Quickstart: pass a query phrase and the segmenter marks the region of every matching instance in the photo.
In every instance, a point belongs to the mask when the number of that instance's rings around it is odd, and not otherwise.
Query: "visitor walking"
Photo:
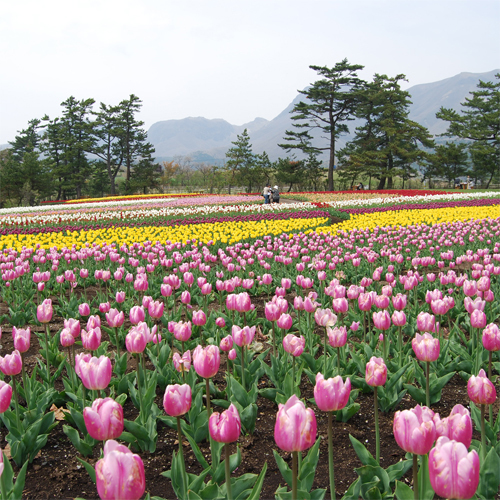
[[[272,196],[272,202],[275,203],[279,203],[280,201],[280,195],[278,186],[277,185],[271,190]]]
[[[270,197],[272,192],[269,182],[264,188],[263,192],[264,202],[265,204],[269,204],[270,202]]]

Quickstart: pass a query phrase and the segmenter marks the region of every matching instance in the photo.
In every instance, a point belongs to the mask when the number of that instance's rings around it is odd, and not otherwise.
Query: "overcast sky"
[[[409,80],[408,86],[436,81],[464,72],[480,73],[500,68],[500,0],[135,0],[0,0],[0,145],[13,139],[17,131],[26,127],[28,120],[48,114],[52,118],[61,115],[60,103],[72,95],[77,99],[94,98],[98,103],[115,104],[134,93],[144,101],[140,117],[148,128],[157,121],[195,116],[225,119],[236,126],[258,117],[272,119],[290,103],[300,90],[316,80],[316,74],[308,65],[333,66],[343,58],[366,67],[359,75],[369,80],[375,72],[393,76],[403,72]]]

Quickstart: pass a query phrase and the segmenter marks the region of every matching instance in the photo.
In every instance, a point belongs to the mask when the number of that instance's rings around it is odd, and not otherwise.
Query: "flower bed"
[[[12,467],[21,493],[23,476],[27,472],[23,498],[58,497],[104,497],[123,488],[122,475],[113,469],[118,462],[129,478],[130,498],[150,497],[185,498],[189,486],[192,498],[322,498],[333,490],[346,500],[362,497],[413,497],[412,469],[420,466],[405,453],[421,455],[421,474],[430,476],[421,486],[420,497],[453,496],[499,498],[498,437],[500,422],[496,397],[500,367],[500,305],[500,206],[490,205],[356,214],[338,226],[340,231],[325,227],[324,211],[264,216],[165,227],[140,226],[2,236],[0,306],[3,352],[9,354],[1,359],[0,406],[2,449],[9,441],[11,460],[4,458],[3,489],[12,489]],[[435,461],[454,467],[453,454],[469,458],[462,465],[463,487],[436,471]],[[232,453],[227,471],[219,462]]]

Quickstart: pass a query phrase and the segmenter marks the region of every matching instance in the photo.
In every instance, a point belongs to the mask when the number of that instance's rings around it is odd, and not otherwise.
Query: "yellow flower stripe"
[[[183,197],[192,196],[199,196],[204,193],[169,193],[165,194],[157,194],[135,195],[111,196],[96,198],[86,198],[66,200],[61,204],[67,205],[84,203],[93,202],[99,202],[135,200],[140,201],[140,199],[163,198],[173,198],[181,196]]]
[[[141,243],[147,241],[165,243],[168,239],[172,242],[180,242],[184,243],[188,240],[196,240],[205,243],[210,241],[231,244],[250,238],[261,238],[265,235],[277,235],[291,232],[310,231],[319,225],[324,225],[328,219],[324,217],[303,219],[293,218],[286,220],[271,220],[240,222],[236,221],[162,227],[145,226],[141,227],[114,227],[105,229],[84,231],[67,231],[56,233],[44,233],[36,235],[11,235],[2,237],[0,241],[0,250],[11,248],[21,252],[22,247],[33,248],[38,244],[41,248],[48,249],[55,246],[59,249],[66,247],[71,248],[74,244],[77,249],[84,247],[86,243],[92,244],[115,243],[118,247],[124,244],[129,245],[137,242]]]
[[[444,223],[453,223],[453,222],[483,219],[489,218],[494,219],[500,217],[500,205],[492,206],[470,207],[451,207],[435,209],[404,210],[379,212],[351,215],[351,219],[339,224],[329,227],[317,227],[316,232],[326,232],[347,231],[355,229],[368,229],[372,230],[377,227],[392,227],[418,225],[424,224],[429,225]]]

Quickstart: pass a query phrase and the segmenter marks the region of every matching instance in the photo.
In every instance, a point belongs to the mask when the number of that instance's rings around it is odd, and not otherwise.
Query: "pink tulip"
[[[386,309],[389,307],[390,301],[389,296],[383,294],[381,295],[377,295],[374,300],[374,304],[376,308],[381,309]]]
[[[69,318],[64,320],[64,328],[65,328],[69,329],[72,335],[76,338],[80,335],[81,326],[79,320],[73,318]]]
[[[297,357],[301,355],[304,350],[305,346],[305,339],[302,335],[298,337],[292,334],[287,334],[283,340],[283,344],[284,350],[293,356]]]
[[[281,313],[280,312],[279,308],[276,304],[272,302],[269,302],[265,304],[265,315],[267,320],[270,321],[277,321]]]
[[[313,300],[309,297],[309,296],[305,298],[304,303],[304,310],[309,313],[311,313],[315,312],[316,308],[319,304]]]
[[[337,321],[337,316],[329,309],[324,309],[318,308],[315,312],[314,316],[316,323],[320,326],[326,327],[330,327],[335,325]]]
[[[144,308],[141,306],[135,306],[130,309],[129,313],[129,317],[132,324],[138,324],[139,322],[143,322],[145,319],[145,315]]]
[[[106,320],[110,328],[117,328],[123,325],[125,319],[123,311],[119,311],[116,309],[112,308],[106,314]]]
[[[90,307],[88,303],[81,303],[78,308],[80,316],[81,316],[85,317],[90,315]]]
[[[236,359],[237,355],[237,353],[235,349],[231,349],[228,353],[228,359],[232,361]]]
[[[281,314],[276,323],[278,327],[285,330],[289,330],[292,326],[293,321],[291,316],[288,314]]]
[[[433,314],[443,316],[441,315],[445,315],[448,311],[448,305],[446,301],[438,299],[439,300],[432,300],[430,304]]]
[[[241,420],[238,411],[232,403],[228,409],[219,414],[218,412],[213,412],[209,419],[209,432],[213,440],[222,443],[229,443],[237,441],[241,433]]]
[[[426,455],[431,449],[436,437],[436,431],[434,421],[434,412],[428,408],[418,405],[410,410],[397,411],[394,417],[393,427],[393,431],[396,442],[404,451],[419,455]]]
[[[383,311],[374,312],[373,315],[373,321],[375,328],[379,329],[380,330],[387,330],[390,328],[391,324],[391,319],[389,314],[387,310],[381,310]]]
[[[469,314],[472,314],[474,310],[477,310],[484,311],[485,307],[485,301],[480,298],[481,297],[475,297],[477,298],[473,300],[469,297],[465,297],[464,300],[464,304],[465,308]]]
[[[486,326],[487,320],[486,315],[483,311],[475,309],[470,316],[470,322],[472,327],[475,328],[483,328]]]
[[[106,303],[100,303],[99,307],[99,311],[102,313],[107,313],[110,309],[110,303],[108,302],[104,302]]]
[[[68,328],[65,328],[61,331],[60,336],[60,342],[62,347],[69,347],[75,343],[75,339]]]
[[[262,281],[264,285],[271,285],[273,279],[271,274],[264,274],[262,277]]]
[[[472,281],[466,280],[465,280],[463,284],[463,290],[465,295],[471,297],[477,294],[477,285],[476,281],[470,280]]]
[[[492,383],[486,376],[485,371],[481,369],[477,377],[473,375],[469,378],[467,385],[467,390],[469,398],[476,404],[492,404],[496,399],[496,391],[495,387]]]
[[[297,296],[295,297],[294,298],[294,308],[299,311],[300,310],[304,310],[304,305],[302,297],[298,296]],[[267,315],[266,316],[267,318]]]
[[[341,376],[337,375],[336,377],[325,380],[323,374],[319,373],[316,376],[316,384],[314,388],[314,396],[317,406],[323,411],[336,411],[344,408],[349,400],[351,388],[351,383],[348,377],[344,383]]]
[[[348,302],[346,298],[337,298],[333,299],[332,304],[334,311],[339,314],[345,314],[348,310]]]
[[[434,414],[434,421],[436,429],[437,437],[441,436],[445,436],[453,440],[461,442],[469,449],[472,439],[472,433],[473,431],[472,422],[469,411],[460,404],[456,404],[453,408],[449,416],[440,420],[439,414]]]
[[[173,357],[173,361],[174,367],[180,373],[189,371],[191,366],[191,354],[189,350],[186,350],[182,356],[178,352],[174,353]]]
[[[396,326],[403,326],[405,325],[407,321],[405,313],[402,311],[395,310],[397,311],[394,311],[391,317],[392,323]]]
[[[92,315],[88,318],[87,323],[87,329],[89,329],[99,327],[101,326],[101,321],[99,316],[95,315]]]
[[[383,386],[387,379],[387,368],[382,358],[376,358],[374,355],[366,365],[365,379],[367,384],[374,387]]]
[[[12,397],[13,390],[11,385],[7,383],[0,379],[0,413],[3,413],[9,409]],[[0,450],[0,455],[2,454]],[[1,477],[1,471],[0,474]]]
[[[127,334],[125,340],[125,344],[128,351],[133,354],[141,353],[145,350],[148,340],[150,333],[146,323],[141,322],[131,328]]]
[[[163,315],[165,305],[164,302],[160,301],[151,301],[148,306],[148,312],[152,319],[160,319]]]
[[[417,317],[417,327],[419,331],[426,332],[435,332],[435,317],[428,313],[424,312],[420,312]]]
[[[494,352],[500,350],[500,330],[498,326],[494,323],[489,323],[483,331],[482,340],[483,345],[486,350]]]
[[[252,342],[255,334],[256,328],[255,326],[252,327],[246,326],[243,328],[238,327],[237,325],[233,325],[232,330],[232,336],[234,343],[240,347],[250,345]]]
[[[87,330],[82,330],[81,333],[82,345],[85,349],[93,351],[97,350],[101,343],[101,329],[98,327]]]
[[[85,407],[83,411],[83,416],[86,428],[92,438],[101,441],[119,438],[124,429],[124,419],[122,406],[111,398],[108,397],[104,399],[99,398],[94,400],[91,407]]]
[[[235,310],[240,313],[244,312],[248,312],[252,309],[252,305],[250,297],[247,292],[241,292],[243,293],[236,294],[235,301]]]
[[[108,386],[111,379],[112,370],[111,361],[109,358],[103,355],[98,358],[97,357],[93,357],[89,354],[84,354],[80,353],[75,356],[75,371],[82,381],[83,385],[90,390],[103,390]]]
[[[328,338],[328,342],[332,348],[339,348],[345,345],[347,340],[347,330],[345,326],[337,327],[333,328],[327,327],[326,330]]]
[[[218,346],[210,345],[204,348],[198,345],[193,352],[193,363],[196,373],[203,378],[210,378],[216,375],[220,366],[220,355]]]
[[[398,293],[397,295],[392,297],[392,301],[393,305],[396,310],[401,311],[406,307],[407,303],[407,295]]]
[[[457,499],[468,499],[475,495],[480,479],[479,475],[480,467],[479,456],[475,450],[468,453],[466,447],[463,443],[451,440],[444,436],[438,438],[435,447],[431,449],[429,456],[429,473],[431,485],[435,493],[442,498]]]
[[[174,327],[173,332],[175,338],[179,341],[183,342],[188,341],[192,334],[192,326],[190,321],[188,322],[178,321],[180,322],[174,323]]]
[[[358,330],[360,326],[360,322],[357,322],[353,321],[350,327],[350,330],[354,332],[356,332]]]
[[[416,356],[420,361],[431,362],[435,361],[439,358],[440,350],[440,346],[439,339],[435,338],[429,333],[425,333],[421,335],[417,332],[415,337],[412,341],[412,347],[414,351]]]
[[[183,291],[181,294],[181,303],[186,304],[190,304],[191,300],[191,295],[189,291]]]
[[[370,310],[373,304],[373,298],[371,294],[369,293],[360,293],[359,297],[358,298],[358,306],[361,311],[365,311],[365,312]]]
[[[221,340],[220,345],[219,347],[221,351],[226,352],[230,351],[232,349],[233,345],[233,338],[230,334],[222,339]]]
[[[302,401],[298,399],[294,394],[285,405],[279,404],[274,432],[275,441],[278,447],[285,451],[291,452],[296,451],[303,451],[311,447],[315,443],[317,428],[316,418],[313,409],[307,409]]]
[[[52,303],[51,299],[45,299],[37,308],[37,318],[40,323],[48,323],[52,320],[53,310]]]
[[[30,346],[31,331],[29,326],[25,329],[17,329],[14,325],[12,331],[13,337],[14,349],[18,350],[21,353],[27,352],[29,350]]]
[[[220,317],[218,317],[215,321],[216,326],[220,328],[224,328],[226,325],[224,318]]]
[[[168,385],[166,388],[163,401],[163,405],[166,413],[170,416],[175,417],[181,416],[189,411],[191,407],[192,398],[191,387],[187,384],[180,385],[176,384],[174,385]]]
[[[96,472],[96,486],[101,500],[139,500],[145,492],[145,477],[144,466],[142,460],[138,455],[134,454],[125,446],[119,444],[113,440],[107,440],[104,446],[104,458],[99,460],[96,464],[95,468]]]
[[[197,311],[193,311],[192,320],[193,325],[202,326],[206,324],[207,320],[205,313],[202,309]]]
[[[4,375],[8,375],[12,376],[20,373],[22,369],[22,358],[20,352],[15,350],[10,354],[4,356],[4,357],[0,356],[0,370]]]

